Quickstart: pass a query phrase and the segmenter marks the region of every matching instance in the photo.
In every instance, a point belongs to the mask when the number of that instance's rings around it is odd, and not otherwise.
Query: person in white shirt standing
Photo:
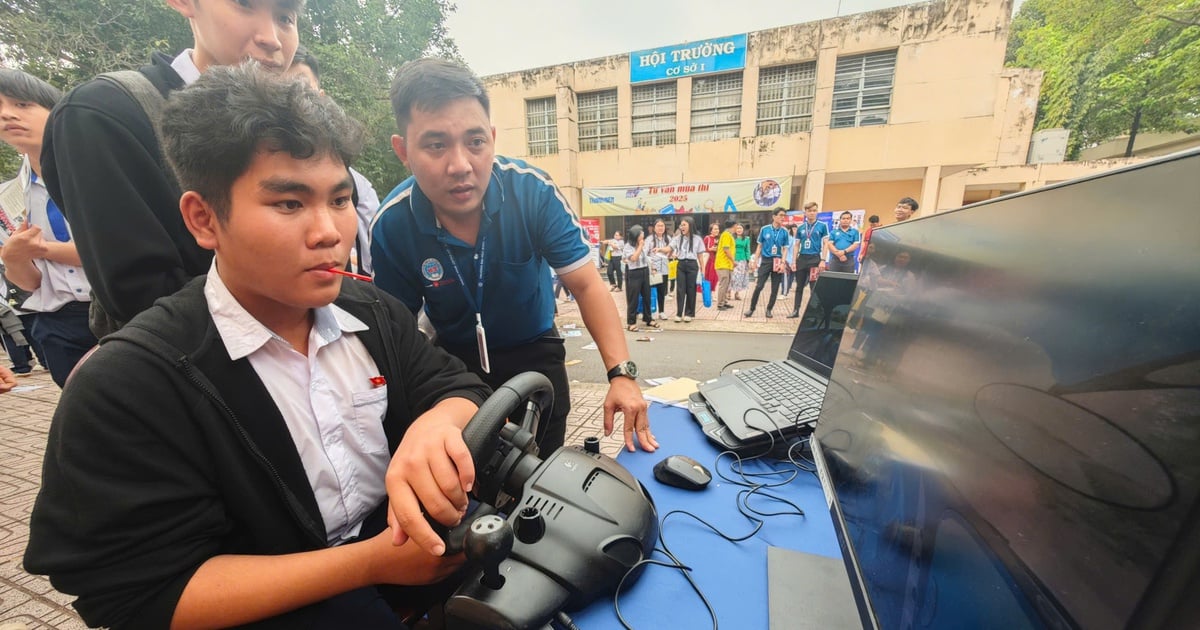
[[[91,287],[84,273],[70,228],[60,209],[50,197],[41,176],[40,160],[44,130],[50,111],[61,97],[61,92],[44,81],[18,70],[0,69],[0,138],[25,156],[17,181],[25,194],[26,210],[24,220],[7,240],[0,252],[9,282],[31,293],[22,306],[22,310],[36,314],[29,335],[42,347],[52,379],[61,387],[79,359],[97,343],[87,324]]]

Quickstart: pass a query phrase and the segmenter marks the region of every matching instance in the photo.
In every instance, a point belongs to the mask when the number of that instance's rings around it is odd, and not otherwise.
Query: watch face
[[[623,365],[625,373],[629,376],[636,379],[639,374],[638,368],[634,362],[630,361],[626,361]]]

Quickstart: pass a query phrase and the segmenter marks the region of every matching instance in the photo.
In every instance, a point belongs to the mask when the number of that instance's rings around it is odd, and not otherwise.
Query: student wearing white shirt
[[[46,120],[61,95],[57,89],[41,80],[18,70],[2,69],[0,73],[0,139],[25,155],[17,180],[25,196],[25,219],[8,238],[0,251],[8,281],[32,294],[21,305],[23,311],[35,314],[28,335],[40,346],[53,379],[61,388],[77,362],[97,341],[88,326],[88,311],[91,287],[84,273],[71,228],[58,206],[49,196],[41,177],[40,158]]]
[[[469,488],[476,474],[461,431],[490,390],[457,359],[434,346],[419,332],[409,309],[371,284],[338,275],[349,259],[357,224],[348,165],[363,145],[363,131],[335,103],[294,81],[245,66],[216,68],[174,95],[163,113],[164,149],[185,191],[179,203],[182,218],[198,244],[216,253],[207,273],[135,317],[82,363],[62,396],[50,433],[41,491],[34,506],[24,567],[77,598],[73,605],[90,627],[403,628],[394,608],[409,586],[435,583],[458,569],[464,558],[427,550],[388,527],[390,510],[419,501],[431,516],[451,525],[464,515],[468,497],[437,483],[446,472]]]

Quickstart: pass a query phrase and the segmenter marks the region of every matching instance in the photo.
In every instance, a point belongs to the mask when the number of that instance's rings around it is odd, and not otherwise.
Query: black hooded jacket
[[[209,313],[203,293],[206,278],[200,276],[175,295],[163,299],[103,342],[99,350],[81,365],[65,389],[53,419],[43,469],[43,484],[35,504],[24,565],[31,573],[48,575],[56,589],[79,597],[74,606],[88,624],[127,628],[167,628],[184,587],[203,561],[220,554],[276,555],[325,548],[324,523],[285,422],[247,358],[232,361]],[[366,283],[346,281],[335,303],[370,327],[357,333],[386,379],[388,407],[384,423],[390,449],[393,453],[411,421],[443,399],[460,396],[481,404],[491,391],[457,359],[428,343],[405,306]],[[300,628],[311,610],[307,608],[253,626],[262,628]]]

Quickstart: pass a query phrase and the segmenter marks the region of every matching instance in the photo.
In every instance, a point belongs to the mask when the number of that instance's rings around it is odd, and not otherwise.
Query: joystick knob
[[[546,529],[545,520],[538,509],[534,507],[526,507],[519,512],[515,526],[517,539],[526,544],[532,544],[537,542],[544,536]]]
[[[483,570],[482,585],[493,590],[498,590],[504,585],[504,579],[499,570],[499,565],[511,552],[514,541],[513,529],[504,519],[496,515],[487,515],[478,518],[472,523],[466,534],[464,542],[464,550],[468,560],[480,564]]]

